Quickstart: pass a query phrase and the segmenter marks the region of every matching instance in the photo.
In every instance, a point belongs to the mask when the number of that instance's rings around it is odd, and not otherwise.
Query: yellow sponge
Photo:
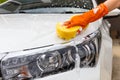
[[[82,27],[78,26],[73,26],[75,27],[68,28],[65,26],[63,26],[59,23],[57,23],[56,28],[56,32],[58,36],[59,37],[66,40],[69,40],[73,38],[77,35],[79,29],[81,28],[82,30]]]

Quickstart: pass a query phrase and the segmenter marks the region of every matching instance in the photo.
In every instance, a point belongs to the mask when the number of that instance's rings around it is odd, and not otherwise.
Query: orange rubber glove
[[[95,21],[100,18],[107,14],[109,12],[107,6],[106,7],[103,3],[101,4],[95,8],[91,10],[80,15],[75,15],[68,21],[64,22],[63,26],[64,25],[67,26],[69,28],[75,26],[80,26],[84,29],[89,23]]]

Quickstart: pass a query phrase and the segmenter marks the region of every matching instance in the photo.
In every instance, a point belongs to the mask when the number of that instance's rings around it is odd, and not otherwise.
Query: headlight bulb
[[[61,62],[61,57],[58,51],[53,52],[48,54],[48,53],[41,55],[37,58],[37,64],[41,71],[45,71],[46,72],[51,71],[56,69],[60,66]]]

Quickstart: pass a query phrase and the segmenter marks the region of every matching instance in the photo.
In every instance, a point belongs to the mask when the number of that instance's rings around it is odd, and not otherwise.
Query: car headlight
[[[73,45],[68,45],[62,44],[58,46],[56,46],[54,45],[41,48],[28,49],[20,51],[14,52],[10,52],[2,59],[1,63],[1,67],[2,75],[4,79],[5,80],[18,80],[27,79],[40,78],[51,75],[56,74],[67,71],[72,70],[75,68],[76,62],[76,54],[79,55],[80,63],[80,68],[89,67],[94,67],[96,64],[98,60],[99,53],[99,49],[97,48],[100,48],[101,40],[101,35],[99,31],[97,31],[85,37],[84,40],[79,42],[79,41]]]
[[[83,42],[80,44],[76,45],[78,49],[78,53],[80,56],[81,61],[80,59],[81,62],[80,65],[81,69],[83,67],[94,67],[98,61],[98,58],[101,46],[101,35],[100,31],[97,31],[89,35],[84,38],[85,39],[84,42]]]
[[[43,52],[38,50],[34,51],[30,50],[17,52],[10,53],[8,54],[12,54],[9,56],[7,58],[7,56],[2,60],[1,64],[2,72],[4,79],[9,79],[13,80],[15,79],[17,80],[26,78],[30,78],[43,77],[51,74],[55,74],[59,72],[63,72],[68,70],[72,70],[74,68],[75,64],[75,54],[76,52],[75,47],[69,46],[62,48],[51,51],[47,51],[49,50]],[[19,54],[17,53],[22,54],[27,54],[29,55],[15,56],[10,56],[13,55]]]

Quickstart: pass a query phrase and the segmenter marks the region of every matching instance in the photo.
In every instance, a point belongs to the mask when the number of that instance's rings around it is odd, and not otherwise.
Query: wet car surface
[[[111,54],[112,45],[111,43],[112,41],[109,35],[109,26],[110,28],[108,21],[102,19],[102,18],[88,25],[88,28],[79,35],[73,39],[68,41],[66,41],[57,37],[56,33],[55,28],[57,22],[63,22],[71,17],[72,15],[77,14],[81,14],[97,6],[96,2],[93,0],[69,0],[71,1],[65,0],[64,1],[58,0],[40,0],[42,1],[36,0],[12,0],[1,4],[0,6],[1,12],[0,17],[0,34],[1,38],[0,43],[0,51],[2,56],[0,57],[1,61],[1,68],[0,66],[2,76],[1,77],[5,80],[20,80],[24,79],[39,80],[67,80],[65,79],[74,80],[107,80],[111,80],[112,62],[112,52]]]

